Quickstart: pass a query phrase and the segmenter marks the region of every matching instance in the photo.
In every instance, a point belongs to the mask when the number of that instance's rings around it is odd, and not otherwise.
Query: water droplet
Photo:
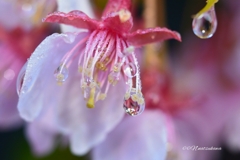
[[[132,78],[136,76],[137,72],[137,68],[135,64],[134,63],[130,63],[125,65],[124,65],[123,69],[124,73],[127,77]]]
[[[136,93],[135,89],[134,91],[131,91],[130,96],[125,96],[124,103],[124,105],[123,106],[126,112],[127,113],[132,116],[136,116],[141,114],[144,111],[145,107],[145,103],[141,93]],[[129,94],[128,92],[127,94]]]
[[[135,50],[134,46],[130,46],[126,48],[125,48],[123,52],[124,55],[126,56],[131,55],[134,51]]]
[[[194,18],[192,24],[194,34],[200,38],[204,39],[212,37],[215,32],[217,28],[217,20],[215,10],[213,6],[210,10],[197,17]]]
[[[90,96],[92,89],[94,89],[94,98],[96,101],[97,96],[100,92],[100,88],[96,82],[88,77],[86,77],[84,82],[82,83],[81,87],[83,92],[83,96],[85,100],[87,100],[91,97]]]
[[[23,92],[22,87],[23,83],[26,70],[27,63],[25,63],[25,64],[20,71],[18,77],[17,78],[16,87],[18,96],[21,96],[19,95]]]
[[[61,64],[55,71],[54,74],[55,78],[56,76],[56,81],[59,83],[65,82],[68,77],[68,72],[69,74],[68,68],[64,65]]]

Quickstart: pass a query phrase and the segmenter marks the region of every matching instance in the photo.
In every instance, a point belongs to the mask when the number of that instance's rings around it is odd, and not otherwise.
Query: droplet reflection
[[[211,9],[199,16],[194,18],[192,23],[193,31],[195,35],[202,39],[204,39],[212,37],[215,32],[217,28],[217,20],[215,10],[213,6]]]

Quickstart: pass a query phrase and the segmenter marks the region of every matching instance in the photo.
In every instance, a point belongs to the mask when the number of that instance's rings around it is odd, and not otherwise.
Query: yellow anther
[[[132,100],[135,102],[137,102],[139,99],[137,95],[138,94],[135,94],[131,96]]]
[[[125,97],[123,98],[128,99],[130,98],[130,93],[128,92],[126,94],[125,92]]]
[[[121,22],[123,23],[127,21],[131,18],[131,12],[130,12],[127,10],[123,9],[119,11],[119,17]]]
[[[91,72],[90,68],[86,68],[85,70],[84,68],[84,74],[89,77],[90,77],[91,73]]]
[[[57,81],[63,81],[64,77],[64,75],[62,74],[58,74],[56,78],[57,78]]]
[[[194,14],[194,18],[200,17],[200,16],[211,9],[215,4],[216,2],[217,4],[218,0],[207,0],[207,3],[203,9],[199,11],[195,16]]]
[[[95,96],[95,88],[92,88],[90,92],[90,96],[87,102],[87,107],[90,108],[94,108],[95,106],[95,100],[94,102]]]
[[[144,99],[143,98],[139,98],[138,100],[138,104],[140,104],[140,105],[144,103]]]
[[[91,68],[93,60],[93,58],[90,58],[87,65],[88,68]]]
[[[97,68],[103,71],[105,71],[106,67],[104,63],[100,62],[97,63]]]
[[[104,60],[104,62],[108,62],[109,61],[109,57],[106,57]]]
[[[115,72],[119,72],[120,71],[119,67],[115,65],[113,68],[114,73]]]

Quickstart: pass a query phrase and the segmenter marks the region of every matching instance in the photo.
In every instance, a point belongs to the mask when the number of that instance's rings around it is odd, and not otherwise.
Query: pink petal
[[[117,12],[121,10],[121,9],[130,10],[131,6],[131,0],[109,0],[106,6],[102,16],[104,20],[106,16],[107,18],[108,16],[108,15],[114,12]]]
[[[126,34],[124,33],[129,32],[133,25],[133,22],[132,17],[129,17],[129,19],[123,22],[121,21],[119,16],[119,12],[115,12],[111,14],[110,14],[103,20],[104,26],[108,27],[110,29],[115,32],[119,33],[120,34]]]
[[[129,116],[124,118],[122,122],[108,135],[104,142],[103,142],[93,149],[93,160],[136,160],[165,160],[167,149],[167,139],[166,128],[165,128],[163,115],[158,111],[151,111],[147,110],[139,116],[134,118]]]
[[[126,37],[131,44],[135,46],[142,46],[151,43],[156,42],[160,42],[165,40],[174,38],[175,39],[179,41],[181,41],[181,38],[179,33],[174,31],[172,31],[166,28],[162,28],[159,27],[155,28],[150,28],[142,30],[138,30],[135,32],[128,34]]]
[[[122,80],[115,86],[110,88],[109,93],[105,100],[97,102],[95,109],[88,109],[86,106],[86,102],[83,98],[80,86],[80,74],[78,72],[78,57],[74,58],[70,67],[69,68],[69,76],[62,86],[58,86],[55,78],[53,74],[54,72],[60,64],[62,57],[77,43],[87,35],[86,33],[78,34],[69,33],[67,34],[55,34],[45,39],[37,48],[29,59],[27,68],[22,87],[26,92],[20,94],[20,97],[18,107],[20,114],[25,120],[31,121],[37,118],[41,118],[41,112],[52,106],[54,107],[54,114],[56,114],[56,121],[60,132],[70,137],[70,142],[72,153],[79,155],[84,154],[90,150],[94,146],[104,140],[106,134],[112,130],[117,125],[124,115],[124,111],[122,107],[123,103],[123,99],[125,92],[125,84]]]
[[[75,27],[84,29],[93,30],[97,28],[98,28],[99,22],[95,20],[90,18],[84,13],[80,11],[75,10],[68,13],[59,12],[55,12],[51,14],[50,14],[42,21],[47,22],[52,22],[65,24],[70,25]]]
[[[67,13],[74,10],[79,10],[83,12],[89,16],[90,18],[94,18],[95,16],[92,5],[90,0],[78,1],[74,0],[70,0],[66,1],[67,0],[58,0],[58,11],[64,12]],[[62,33],[71,32],[76,32],[80,30],[82,29],[80,29],[72,26],[61,24],[63,25],[60,25]]]

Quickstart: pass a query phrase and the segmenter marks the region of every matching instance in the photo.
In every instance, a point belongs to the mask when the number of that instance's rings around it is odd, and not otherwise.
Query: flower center
[[[111,85],[113,86],[117,84],[119,80],[123,80],[127,83],[126,88],[127,91],[124,100],[124,107],[127,113],[131,115],[137,115],[143,111],[145,105],[141,90],[141,85],[139,68],[137,60],[134,53],[134,47],[129,45],[125,40],[118,35],[107,30],[97,30],[92,32],[87,41],[84,50],[80,53],[78,65],[78,70],[81,74],[81,86],[82,92],[84,97],[87,102],[86,105],[90,108],[94,108],[95,102],[99,100],[104,100]],[[79,42],[69,53],[65,55],[61,64],[56,70],[55,76],[58,84],[62,84],[66,80],[68,76],[68,69],[69,65],[67,62],[70,56],[69,54],[72,54],[83,42]],[[87,40],[82,40],[85,42]]]

